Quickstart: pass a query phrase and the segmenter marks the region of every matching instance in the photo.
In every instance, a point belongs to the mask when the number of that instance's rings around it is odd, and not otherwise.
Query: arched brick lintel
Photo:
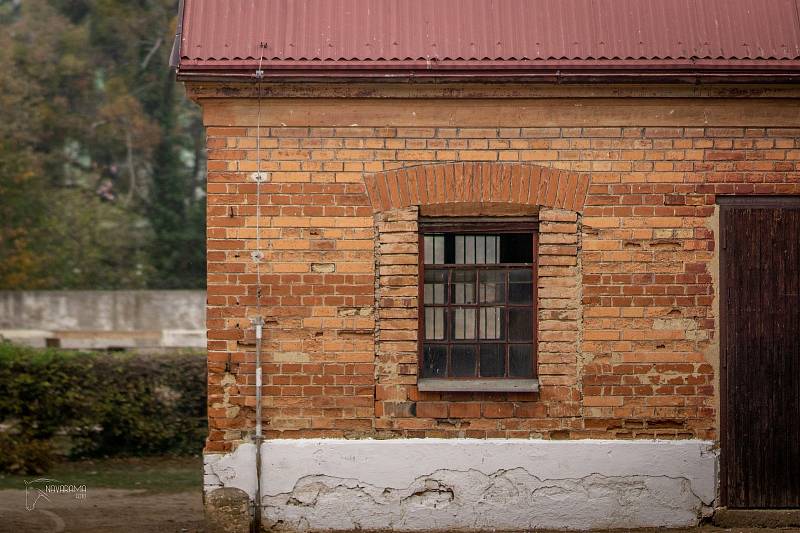
[[[582,212],[589,184],[589,175],[537,165],[518,163],[448,163],[416,166],[372,174],[365,176],[366,189],[374,212],[384,211],[412,206],[426,206],[467,203],[472,204],[512,204],[532,206],[544,206]]]

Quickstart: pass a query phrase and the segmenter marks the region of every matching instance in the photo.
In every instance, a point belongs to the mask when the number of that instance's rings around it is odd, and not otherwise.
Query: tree
[[[0,0],[0,154],[0,215],[4,221],[0,234],[0,288],[191,288],[205,285],[203,132],[197,109],[186,101],[167,65],[177,12],[176,0]]]

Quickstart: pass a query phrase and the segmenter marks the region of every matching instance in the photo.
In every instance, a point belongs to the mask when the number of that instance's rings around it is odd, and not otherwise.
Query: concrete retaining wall
[[[175,291],[0,291],[0,336],[12,341],[34,346],[57,345],[68,348],[116,348],[187,347],[206,348],[205,308],[206,292],[197,290],[179,290]]]
[[[379,440],[270,440],[262,446],[263,525],[277,530],[296,531],[327,530],[479,530],[584,529],[693,526],[713,511],[717,481],[717,456],[710,441],[515,440],[415,439]],[[252,498],[255,491],[255,446],[244,443],[233,453],[205,455],[205,489],[207,496],[220,489],[238,489]]]

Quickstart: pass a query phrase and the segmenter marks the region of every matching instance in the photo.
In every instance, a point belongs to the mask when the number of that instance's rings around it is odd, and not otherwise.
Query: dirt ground
[[[202,499],[199,491],[157,494],[141,491],[89,488],[83,500],[76,500],[74,495],[50,495],[49,500],[39,499],[32,511],[26,511],[26,495],[24,490],[0,490],[0,533],[99,533],[103,532],[122,533],[201,533],[205,531],[202,516]],[[707,526],[683,530],[638,530],[638,533],[676,533],[680,532],[703,533],[769,533],[786,532],[791,530],[743,529],[721,529]]]
[[[165,493],[154,493],[142,490],[100,489],[88,488],[85,498],[78,500],[73,494],[48,495],[48,499],[41,498],[35,502],[34,509],[30,511],[26,510],[26,490],[0,490],[0,533],[201,533],[205,532],[202,510],[202,499],[200,491]],[[639,533],[784,533],[800,529],[759,529],[743,528],[723,529],[709,526],[676,530],[657,529],[635,530]]]
[[[103,532],[124,533],[173,533],[200,533],[204,531],[202,507],[202,497],[200,491],[159,494],[155,494],[138,491],[111,489],[94,489],[88,488],[85,499],[79,501],[72,495],[50,495],[50,502],[40,498],[32,511],[26,510],[26,494],[24,490],[0,490],[0,533],[99,533]]]

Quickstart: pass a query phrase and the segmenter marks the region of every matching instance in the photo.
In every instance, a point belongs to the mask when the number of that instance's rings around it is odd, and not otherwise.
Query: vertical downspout
[[[261,67],[263,60],[263,49],[266,44],[262,42],[258,44],[262,51],[259,66],[255,73],[258,95],[258,105],[256,147],[257,168],[254,178],[256,185],[256,248],[252,253],[252,257],[256,264],[256,306],[257,314],[252,320],[256,334],[256,381],[255,434],[254,439],[256,447],[256,482],[253,513],[251,528],[252,533],[261,533],[262,513],[261,490],[262,466],[262,445],[263,441],[262,420],[262,360],[261,356],[264,320],[261,314],[261,287],[260,264],[264,257],[261,247],[260,238],[260,195],[261,185],[265,177],[261,171],[261,151],[260,140],[262,91],[261,82],[263,78],[263,71]]]
[[[256,421],[255,436],[254,438],[256,446],[256,482],[254,502],[254,510],[252,526],[253,533],[261,533],[261,450],[263,441],[262,426],[262,408],[261,404],[262,394],[262,376],[261,349],[263,333],[263,318],[259,315],[253,321],[255,326],[256,336],[256,406],[255,411]],[[260,299],[260,290],[256,296]]]

